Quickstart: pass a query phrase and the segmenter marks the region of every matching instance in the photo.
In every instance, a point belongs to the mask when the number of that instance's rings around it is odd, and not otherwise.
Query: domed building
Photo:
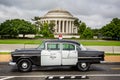
[[[42,23],[46,23],[44,22],[48,23],[52,22],[51,21],[55,23],[55,28],[54,26],[55,30],[54,34],[56,35],[61,34],[66,35],[77,34],[77,28],[78,27],[74,26],[74,20],[77,18],[75,17],[69,12],[65,10],[61,9],[54,9],[49,11],[42,17],[40,17],[40,22]]]

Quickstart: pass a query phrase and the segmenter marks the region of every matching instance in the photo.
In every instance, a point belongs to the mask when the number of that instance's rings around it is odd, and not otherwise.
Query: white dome
[[[50,10],[46,15],[45,13],[44,18],[49,17],[60,17],[73,18],[73,15],[71,14],[67,11],[63,9],[52,9],[54,10]]]

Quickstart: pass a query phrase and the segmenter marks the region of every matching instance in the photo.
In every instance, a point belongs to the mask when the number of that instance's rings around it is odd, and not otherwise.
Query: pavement
[[[39,67],[33,66],[33,68],[32,72],[18,72],[17,67],[9,66],[8,63],[0,63],[0,80],[47,80],[48,76],[49,77],[51,78],[49,79],[48,80],[120,80],[120,63],[110,63],[96,64],[92,64],[90,70],[86,72],[83,72],[79,71],[75,68],[67,67],[68,66],[64,67]],[[66,76],[70,76],[74,77],[77,76],[75,77],[81,76],[82,79],[64,79],[62,78]],[[61,78],[59,79],[58,78],[56,79],[50,77],[54,77],[56,76]],[[88,77],[86,78],[84,79],[84,77]]]
[[[34,44],[30,45],[32,44],[0,44],[0,52],[10,52],[16,50],[14,49],[28,48],[35,48],[39,46],[39,43],[38,45]],[[89,48],[100,51],[105,51],[105,53],[120,53],[120,46],[86,46],[84,47]]]

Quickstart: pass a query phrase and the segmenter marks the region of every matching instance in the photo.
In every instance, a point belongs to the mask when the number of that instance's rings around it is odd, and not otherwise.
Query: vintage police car
[[[104,52],[102,51],[96,51],[88,49],[87,49],[77,42],[73,41],[63,40],[46,40],[48,41],[44,41],[38,48],[32,49],[25,49],[17,50],[17,49],[13,52],[11,52],[12,60],[12,61],[8,63],[11,65],[17,65],[19,71],[31,71],[32,69],[32,65],[41,66],[77,66],[78,68],[78,70],[84,71],[88,70],[91,64],[96,63],[101,63],[99,62],[104,61]]]

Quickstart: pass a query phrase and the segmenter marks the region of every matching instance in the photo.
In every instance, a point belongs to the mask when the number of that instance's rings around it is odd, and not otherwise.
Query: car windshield
[[[80,46],[81,50],[87,50],[81,43]]]
[[[45,45],[43,41],[38,47],[37,49],[43,50],[44,48],[45,50]]]

